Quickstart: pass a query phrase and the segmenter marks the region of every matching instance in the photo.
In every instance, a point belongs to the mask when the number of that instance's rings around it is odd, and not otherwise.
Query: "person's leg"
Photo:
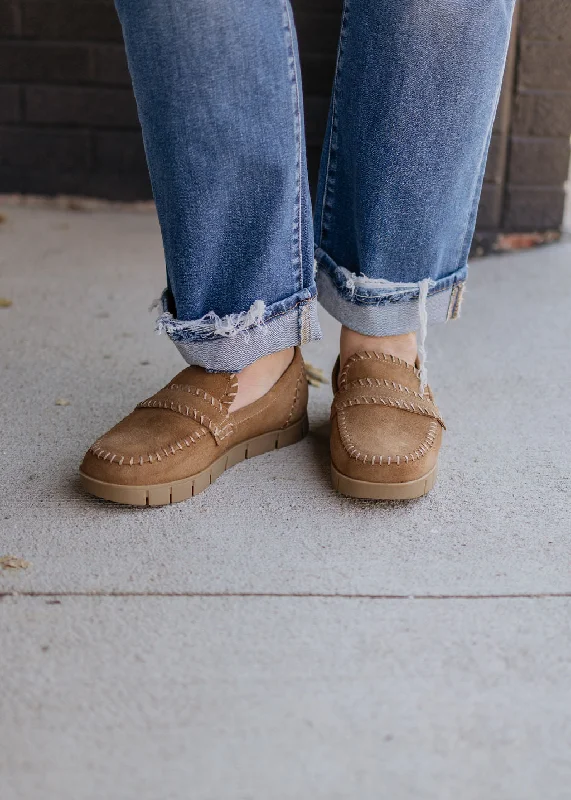
[[[293,347],[321,336],[317,322],[312,223],[307,178],[298,56],[289,0],[117,0],[164,243],[168,285],[157,327],[169,334],[190,366],[91,446],[81,466],[82,483],[90,493],[118,502],[153,505],[174,502],[195,495],[238,461],[297,442],[307,433],[307,386],[301,354]]]
[[[116,0],[142,126],[150,174],[163,236],[168,282],[157,327],[169,333],[187,362],[215,371],[240,371],[259,359],[320,336],[316,314],[311,211],[307,181],[300,74],[290,0]],[[287,366],[292,354],[283,354],[265,360],[257,371],[245,370],[240,390],[244,390],[249,375],[256,374],[258,397],[275,371]]]
[[[427,324],[455,318],[458,314],[485,165],[509,38],[514,0],[345,0],[334,89],[322,159],[314,220],[319,297],[326,309],[342,323],[340,362],[332,418],[332,468],[334,487],[356,497],[405,499],[427,493],[434,483],[443,423],[426,382],[424,346]],[[421,370],[416,369],[417,335]]]
[[[487,154],[509,38],[513,0],[345,0],[336,74],[322,162],[314,217],[320,303],[343,324],[342,360],[365,345],[368,337],[383,337],[375,346],[414,361],[416,332],[420,330],[419,299],[423,283],[428,292],[426,307],[429,324],[455,318],[458,313]]]

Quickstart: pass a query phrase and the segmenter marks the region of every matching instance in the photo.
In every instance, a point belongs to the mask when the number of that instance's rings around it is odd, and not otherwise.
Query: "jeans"
[[[360,333],[385,336],[426,329],[426,324],[454,319],[458,313],[487,154],[509,39],[513,0],[345,0],[335,76],[313,216],[307,176],[301,79],[296,36],[289,0],[117,0],[164,245],[168,281],[157,326],[169,334],[187,362],[215,371],[239,371],[261,356],[321,337],[315,299],[343,324]]]

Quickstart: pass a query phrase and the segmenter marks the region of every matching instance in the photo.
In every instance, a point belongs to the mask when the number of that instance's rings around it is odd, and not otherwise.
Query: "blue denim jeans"
[[[295,28],[289,0],[117,0],[165,249],[167,284],[157,328],[167,332],[188,362],[216,371],[238,371],[261,356],[320,337],[315,298],[345,326],[368,335],[391,335],[422,329],[423,325],[457,317],[509,37],[514,0],[344,0],[335,77],[313,218],[307,176],[301,79]]]

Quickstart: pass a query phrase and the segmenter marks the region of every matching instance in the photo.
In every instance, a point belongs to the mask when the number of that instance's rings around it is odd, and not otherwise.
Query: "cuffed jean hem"
[[[199,320],[185,322],[175,319],[168,311],[168,292],[164,292],[162,300],[163,312],[158,318],[156,328],[158,332],[166,331],[187,363],[200,366],[212,372],[239,372],[259,358],[290,347],[321,339],[322,335],[317,314],[316,290],[315,286],[302,290],[289,298],[267,306],[259,299],[246,311],[220,318],[212,312]]]
[[[320,248],[316,248],[315,254],[317,267],[316,280],[320,304],[340,323],[353,331],[372,336],[387,336],[415,332],[422,328],[420,301],[423,281],[416,283],[396,283],[354,275],[344,268],[340,267]],[[468,267],[463,267],[450,275],[437,280],[428,280],[428,290],[425,302],[428,325],[458,318]]]

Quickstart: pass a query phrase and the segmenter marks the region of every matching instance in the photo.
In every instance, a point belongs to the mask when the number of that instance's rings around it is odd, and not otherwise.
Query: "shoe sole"
[[[335,467],[331,465],[332,484],[334,489],[345,496],[361,499],[388,500],[408,500],[424,496],[433,488],[437,477],[437,466],[435,465],[432,470],[422,477],[409,482],[395,483],[379,483],[353,479],[337,471]]]
[[[226,470],[247,459],[295,444],[307,435],[309,426],[306,415],[301,420],[287,428],[269,432],[237,444],[204,470],[187,478],[167,483],[148,485],[118,485],[94,479],[80,471],[81,484],[86,491],[95,496],[116,503],[141,506],[159,506],[180,502],[195,496],[206,489]]]

